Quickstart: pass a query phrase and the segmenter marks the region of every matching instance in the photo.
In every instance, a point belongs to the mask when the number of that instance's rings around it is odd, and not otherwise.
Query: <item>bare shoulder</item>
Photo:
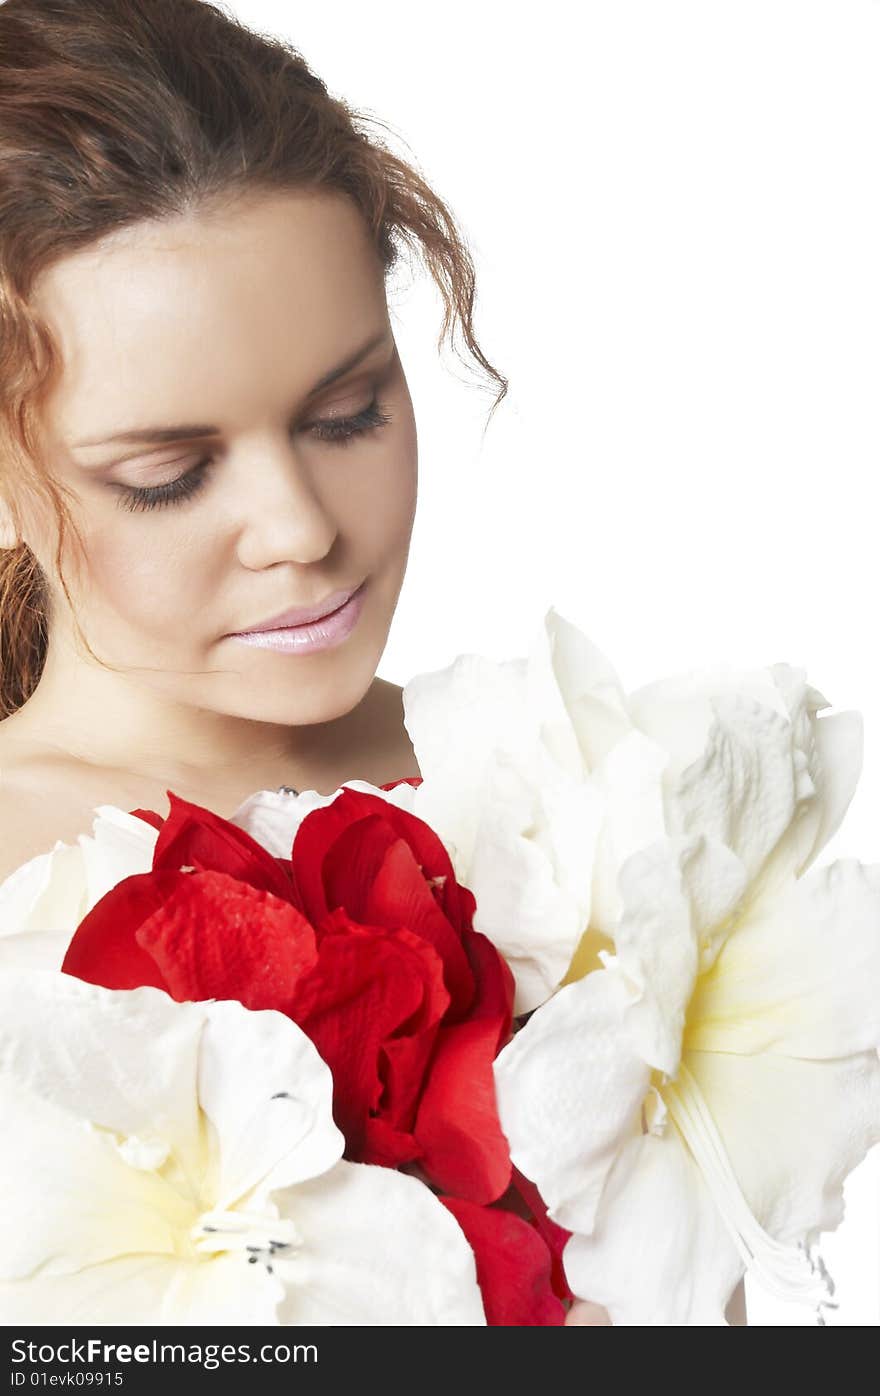
[[[3,734],[0,721],[0,881],[4,880],[21,865],[41,853],[50,851],[58,839],[74,844],[78,834],[91,831],[94,790],[85,782],[73,780],[61,761],[23,742],[13,741]],[[101,796],[97,795],[95,803],[101,803]]]
[[[0,766],[0,882],[4,881],[11,873],[37,855],[50,850],[59,834],[54,836],[47,830],[44,807],[41,815],[31,791],[21,785],[14,776]]]

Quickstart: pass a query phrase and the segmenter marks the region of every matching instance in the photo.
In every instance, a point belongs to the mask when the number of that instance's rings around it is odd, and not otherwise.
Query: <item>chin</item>
[[[294,727],[328,723],[344,716],[356,707],[369,691],[376,677],[376,670],[384,646],[374,642],[346,655],[344,662],[340,651],[336,662],[332,662],[333,650],[301,657],[272,657],[278,666],[274,676],[255,682],[251,676],[236,676],[229,706],[221,704],[228,714],[263,722]]]

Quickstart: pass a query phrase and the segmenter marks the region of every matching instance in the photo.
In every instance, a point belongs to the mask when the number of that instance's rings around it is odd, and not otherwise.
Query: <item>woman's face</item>
[[[324,722],[349,711],[368,690],[384,649],[405,571],[416,504],[417,440],[411,400],[390,327],[382,271],[357,209],[337,195],[268,194],[223,211],[128,227],[45,272],[35,298],[61,347],[64,370],[44,415],[46,459],[51,473],[75,493],[71,506],[85,545],[84,564],[66,552],[63,567],[84,635],[100,659],[131,671],[128,677],[186,705],[281,724]],[[291,608],[307,606],[367,582],[355,629],[333,648],[293,655],[244,645],[229,636]],[[37,536],[25,536],[53,585],[53,625],[68,626],[66,602],[54,576],[55,525],[42,517]],[[163,501],[133,494],[172,485],[186,492]],[[324,387],[320,381],[345,364],[352,364]]]

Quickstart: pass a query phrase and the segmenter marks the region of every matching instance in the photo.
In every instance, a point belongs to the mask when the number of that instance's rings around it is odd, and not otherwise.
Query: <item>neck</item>
[[[95,768],[191,790],[231,791],[276,788],[283,783],[300,789],[336,788],[334,772],[358,761],[359,746],[375,713],[380,681],[376,678],[355,706],[327,720],[298,725],[261,721],[187,704],[129,674],[108,670],[56,643],[50,646],[38,685],[26,704],[2,723],[7,736],[31,747]],[[354,769],[342,779],[361,775]]]

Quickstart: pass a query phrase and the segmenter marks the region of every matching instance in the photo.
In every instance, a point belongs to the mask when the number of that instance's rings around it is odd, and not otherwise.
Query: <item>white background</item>
[[[501,658],[524,653],[549,604],[580,626],[612,660],[626,688],[711,660],[799,664],[835,708],[859,707],[866,723],[864,776],[846,821],[819,861],[846,854],[880,862],[880,637],[876,608],[880,349],[880,4],[866,0],[549,0],[536,7],[475,2],[291,5],[285,0],[229,0],[225,7],[249,25],[290,40],[338,96],[392,128],[387,138],[449,203],[472,249],[478,272],[477,333],[486,356],[510,379],[510,391],[483,438],[491,394],[456,355],[437,349],[442,304],[417,264],[392,295],[393,319],[419,422],[420,499],[409,570],[380,674],[399,683],[471,649]],[[847,1218],[821,1247],[841,1301],[829,1324],[876,1325],[880,1322],[880,1150],[876,1147],[846,1185]],[[747,1281],[750,1324],[814,1323],[811,1311],[775,1301]]]

